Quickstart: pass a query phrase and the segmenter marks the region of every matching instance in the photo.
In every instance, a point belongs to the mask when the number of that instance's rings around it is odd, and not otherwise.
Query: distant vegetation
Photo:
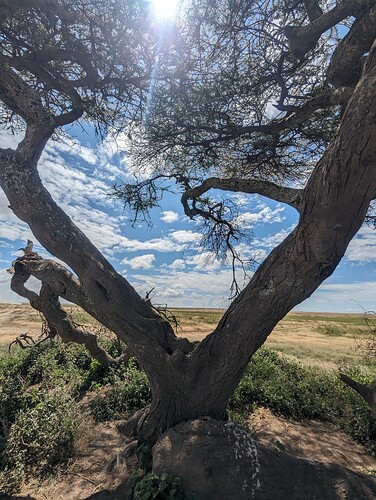
[[[51,474],[57,465],[65,462],[92,438],[96,421],[115,419],[129,415],[150,402],[150,391],[146,377],[134,359],[128,365],[113,369],[105,369],[96,361],[91,359],[83,348],[55,341],[24,350],[15,349],[10,355],[4,350],[0,355],[0,454],[1,458],[0,477],[0,491],[9,493],[17,491],[26,477]],[[267,407],[275,413],[296,419],[315,419],[331,422],[365,445],[370,453],[376,453],[376,442],[372,434],[374,422],[370,409],[356,393],[342,384],[335,373],[328,373],[318,368],[310,368],[288,360],[281,354],[269,349],[262,349],[255,355],[229,405],[229,417],[246,426],[249,414],[258,406]],[[376,376],[376,365],[369,365],[367,370],[346,369],[348,374],[360,381],[369,382]],[[116,356],[117,343],[106,341],[108,350]]]

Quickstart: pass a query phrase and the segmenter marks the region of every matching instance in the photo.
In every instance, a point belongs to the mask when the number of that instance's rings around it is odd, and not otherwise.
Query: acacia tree
[[[52,254],[69,267],[41,258],[30,249],[15,262],[12,289],[43,313],[51,330],[64,340],[82,343],[104,364],[119,363],[99,346],[95,335],[76,326],[60,306],[60,297],[78,305],[124,341],[146,372],[151,385],[152,405],[129,421],[126,431],[152,443],[167,429],[184,420],[207,416],[220,420],[225,418],[226,406],[252,356],[287,312],[306,298],[335,270],[353,236],[363,224],[369,207],[376,194],[376,44],[375,0],[342,0],[335,4],[313,0],[283,2],[278,0],[240,2],[194,1],[162,41],[153,33],[144,2],[73,0],[3,0],[0,5],[1,37],[0,98],[3,104],[2,115],[5,125],[23,127],[26,134],[16,149],[0,149],[0,184],[14,213],[29,225],[37,240]],[[62,127],[77,120],[94,121],[101,132],[109,125],[129,129],[131,160],[141,168],[146,163],[156,168],[152,178],[134,186],[118,186],[115,193],[139,213],[158,202],[158,179],[173,178],[183,192],[181,200],[187,216],[204,218],[210,240],[220,253],[235,248],[238,227],[223,203],[212,202],[206,194],[212,189],[263,195],[290,205],[299,212],[299,224],[263,262],[245,288],[237,295],[213,332],[197,345],[176,337],[172,327],[122,277],[54,201],[42,183],[36,167],[44,146]],[[25,284],[31,275],[42,283],[39,294],[28,289]],[[348,32],[339,36],[335,27],[341,23]],[[149,90],[151,82],[154,86],[152,103]],[[158,58],[158,72],[152,66]]]

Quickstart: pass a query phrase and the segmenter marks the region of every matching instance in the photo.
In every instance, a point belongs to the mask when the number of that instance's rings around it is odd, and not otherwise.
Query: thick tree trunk
[[[213,333],[195,347],[176,338],[171,327],[142,300],[131,286],[110,264],[53,200],[41,182],[36,166],[45,143],[52,134],[54,123],[40,111],[41,105],[33,93],[26,105],[35,109],[25,137],[16,150],[0,150],[0,183],[15,214],[29,225],[41,244],[54,255],[63,260],[75,273],[77,281],[66,279],[57,287],[45,280],[55,294],[77,303],[126,342],[137,357],[148,375],[152,387],[153,401],[148,413],[138,423],[136,432],[147,439],[153,439],[169,427],[181,421],[206,415],[217,419],[224,418],[227,403],[253,354],[264,342],[276,324],[295,306],[308,297],[334,270],[343,256],[349,243],[362,224],[370,202],[376,196],[376,47],[374,43],[361,78],[349,102],[340,127],[330,146],[312,174],[299,202],[301,216],[298,226],[270,255],[259,268],[248,285],[232,304]],[[10,92],[19,79],[16,73],[11,73],[6,91]],[[26,92],[21,85],[18,97]]]
[[[219,419],[224,417],[227,403],[240,380],[246,366],[255,351],[262,345],[277,323],[295,306],[311,295],[317,288],[335,269],[343,256],[350,241],[362,225],[370,202],[376,196],[376,126],[376,45],[374,44],[364,73],[349,103],[336,137],[313,173],[304,192],[301,215],[298,226],[271,254],[258,269],[247,287],[231,305],[214,332],[187,354],[175,351],[170,358],[162,376],[153,379],[153,392],[154,400],[147,417],[139,426],[145,425],[144,429],[156,426],[158,433],[180,421],[206,416]]]

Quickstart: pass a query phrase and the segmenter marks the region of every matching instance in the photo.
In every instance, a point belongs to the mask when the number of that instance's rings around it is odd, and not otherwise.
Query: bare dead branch
[[[116,359],[109,355],[104,349],[99,346],[97,336],[89,331],[80,328],[71,321],[68,315],[62,308],[59,302],[58,298],[60,294],[64,296],[68,295],[70,298],[82,296],[77,283],[73,276],[60,265],[51,261],[45,262],[39,255],[32,251],[32,243],[29,239],[29,243],[24,250],[25,255],[19,258],[14,261],[12,270],[11,289],[23,297],[28,299],[32,307],[42,313],[48,324],[49,331],[54,335],[57,333],[64,342],[72,342],[83,344],[94,358],[101,362],[104,366],[115,365],[127,359],[125,354]],[[34,269],[34,276],[41,280],[42,284],[40,294],[26,288],[25,284],[30,277],[29,267]],[[51,287],[48,281],[49,279],[60,290],[57,292]],[[66,288],[65,283],[71,290],[74,289],[74,293],[70,294],[65,293]],[[54,271],[56,271],[57,282],[54,277]],[[16,343],[20,345],[21,341],[16,339]],[[58,279],[65,279],[63,283]],[[40,265],[43,269],[38,269]]]
[[[362,397],[368,404],[371,408],[376,417],[376,386],[375,381],[369,386],[360,383],[352,379],[346,375],[341,373],[340,378],[343,382],[362,396]]]

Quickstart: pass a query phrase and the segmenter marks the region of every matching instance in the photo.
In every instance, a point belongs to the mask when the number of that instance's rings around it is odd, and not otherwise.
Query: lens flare
[[[151,0],[151,4],[153,12],[156,18],[160,22],[162,22],[170,20],[174,17],[176,10],[178,0]]]

